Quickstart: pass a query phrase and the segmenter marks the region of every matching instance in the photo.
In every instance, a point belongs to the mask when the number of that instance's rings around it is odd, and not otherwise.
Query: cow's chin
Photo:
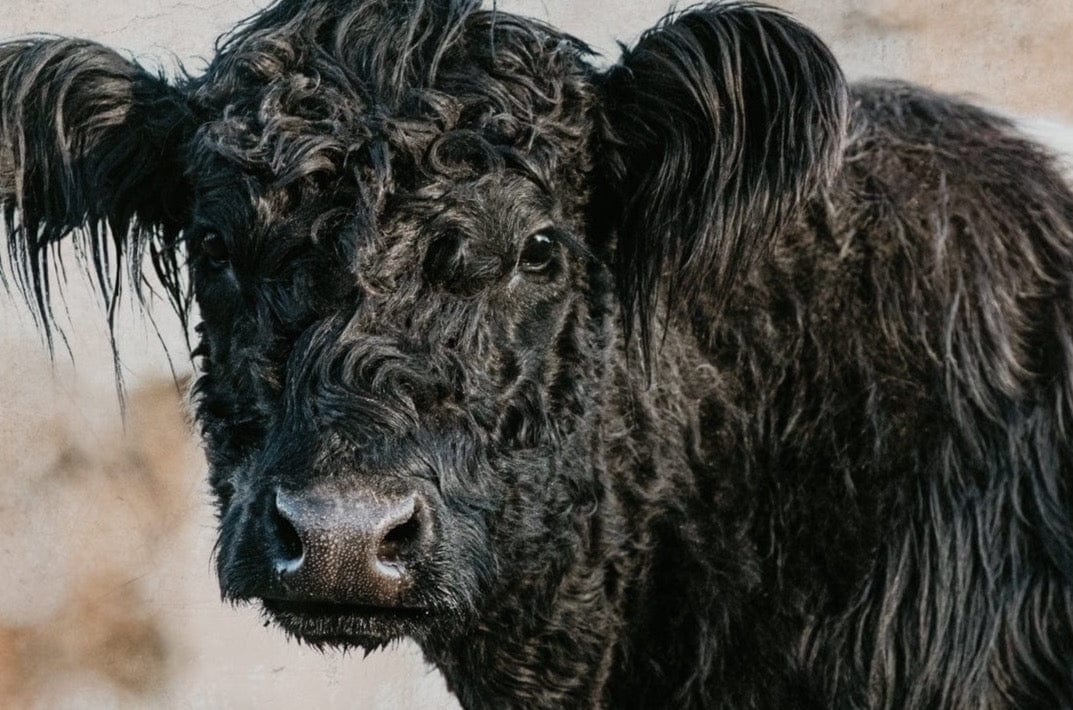
[[[424,608],[383,608],[353,604],[322,602],[297,602],[265,599],[261,602],[266,616],[290,636],[301,642],[319,648],[356,648],[375,650],[403,637],[422,637],[437,616],[432,610]]]

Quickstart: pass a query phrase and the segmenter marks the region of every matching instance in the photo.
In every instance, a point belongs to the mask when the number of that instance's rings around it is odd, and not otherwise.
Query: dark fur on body
[[[385,623],[342,616],[299,618],[267,606],[283,628],[313,644],[376,647],[403,633],[416,639],[465,706],[1057,707],[1073,704],[1073,195],[1046,152],[985,111],[903,84],[845,87],[834,59],[812,34],[776,11],[737,3],[702,7],[666,19],[607,72],[595,69],[584,45],[536,22],[450,0],[281,1],[229,35],[206,74],[169,85],[96,44],[40,39],[0,45],[0,184],[13,274],[46,325],[55,245],[73,232],[113,304],[122,281],[151,252],[157,282],[185,314],[189,278],[201,315],[196,401],[221,518],[218,566],[224,596],[241,601],[270,595],[259,528],[271,490],[326,480],[417,486],[441,506],[437,545],[406,602],[428,614]],[[528,235],[550,233],[556,248],[538,268],[527,260]]]

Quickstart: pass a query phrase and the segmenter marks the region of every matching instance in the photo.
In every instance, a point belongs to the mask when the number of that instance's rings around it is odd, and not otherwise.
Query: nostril
[[[281,516],[278,516],[279,536],[279,540],[281,551],[286,558],[292,559],[301,557],[303,550],[303,545],[297,531],[289,521]]]
[[[295,572],[301,564],[303,559],[304,547],[300,536],[294,525],[280,508],[277,496],[277,505],[271,510],[272,524],[275,534],[275,542],[277,550],[276,561],[277,571],[282,574]]]
[[[377,549],[377,557],[379,561],[392,566],[398,566],[405,563],[411,556],[411,554],[418,545],[422,534],[422,526],[419,514],[419,510],[415,507],[409,518],[389,529],[382,539]]]

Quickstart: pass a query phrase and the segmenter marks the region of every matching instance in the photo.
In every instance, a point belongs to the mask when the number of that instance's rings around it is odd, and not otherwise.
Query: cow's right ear
[[[71,235],[80,240],[85,262],[112,306],[126,280],[141,294],[143,257],[150,254],[157,277],[183,316],[186,296],[176,243],[189,213],[190,194],[185,175],[183,149],[196,127],[185,93],[113,51],[93,42],[68,39],[34,39],[0,44],[0,199],[7,236],[7,265],[49,338],[51,317],[49,295],[56,245]]]

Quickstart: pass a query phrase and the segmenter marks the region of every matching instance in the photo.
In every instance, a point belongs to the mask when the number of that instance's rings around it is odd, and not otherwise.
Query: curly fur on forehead
[[[304,181],[353,180],[371,186],[375,203],[399,189],[412,190],[437,175],[457,179],[470,167],[476,175],[493,162],[505,162],[547,185],[576,177],[588,161],[585,141],[592,98],[584,44],[539,22],[475,9],[479,3],[417,2],[321,3],[285,2],[245,24],[221,42],[220,52],[194,93],[195,102],[214,117],[199,132],[209,160],[221,158],[280,188]],[[585,197],[580,187],[566,194]]]

